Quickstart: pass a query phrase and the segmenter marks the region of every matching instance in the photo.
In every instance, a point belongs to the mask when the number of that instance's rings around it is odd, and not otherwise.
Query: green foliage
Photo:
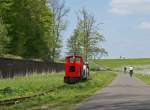
[[[78,29],[75,29],[73,35],[69,38],[67,42],[68,42],[67,45],[68,53],[66,54],[77,55],[82,55],[82,51],[83,51],[80,44],[80,39],[79,38],[80,34],[79,36],[80,33]]]
[[[29,109],[33,108],[38,109],[42,109],[43,106],[42,105],[46,106],[48,110],[48,108],[60,110],[69,110],[73,109],[76,104],[84,100],[88,97],[92,95],[98,90],[101,89],[110,83],[116,76],[116,74],[109,72],[101,72],[99,73],[91,72],[91,76],[90,74],[91,79],[87,81],[78,83],[74,85],[68,85],[66,84],[63,88],[55,90],[54,92],[48,94],[48,95],[31,99],[31,100],[24,101],[23,103],[17,104],[13,106],[8,107],[4,107],[3,110],[12,110]],[[61,81],[63,80],[62,75],[58,75],[54,74],[54,76],[52,75],[49,77],[45,76],[41,82],[43,84],[38,83],[38,84],[34,83],[35,86],[39,84],[42,85],[50,85],[49,87],[47,86],[47,88],[52,87],[51,83],[52,83],[58,86],[64,83]],[[36,82],[40,79],[32,78],[32,82]],[[18,85],[23,85],[20,83],[16,83],[18,87]],[[25,89],[30,89],[30,87],[29,86],[25,86],[28,87]],[[44,80],[49,80],[49,82],[47,81],[45,82]],[[35,89],[34,85],[33,87],[33,91]],[[14,82],[15,84],[15,80],[11,82]],[[62,80],[57,80],[57,79],[61,79]],[[50,79],[52,80],[54,81],[50,81]],[[22,78],[21,80],[23,80]],[[27,80],[26,82],[28,82]],[[57,77],[54,77],[55,76]],[[38,107],[35,107],[36,106]]]
[[[5,95],[11,95],[13,90],[12,89],[11,87],[5,87],[5,88],[0,90],[0,94]]]
[[[52,60],[53,54],[59,55],[60,51],[57,49],[61,47],[60,43],[60,39],[56,37],[61,33],[57,32],[57,36],[56,36],[52,33],[55,31],[59,31],[60,26],[58,29],[54,29],[56,28],[55,23],[56,25],[57,21],[53,21],[54,15],[55,15],[48,5],[48,0],[2,0],[4,1],[0,1],[0,17],[3,18],[3,22],[0,22],[0,39],[5,38],[5,39],[9,38],[9,41],[7,46],[7,50],[10,50],[5,54],[10,54],[27,58],[38,58],[46,60]],[[0,45],[1,43],[5,44],[5,41],[1,40],[0,41]],[[0,48],[1,52],[3,48],[4,50],[4,46]],[[54,49],[56,50],[54,52],[53,48]],[[57,46],[56,44],[57,41]]]
[[[46,42],[46,41],[50,39],[46,39],[48,34],[47,35],[50,26],[50,17],[50,13],[48,13],[48,6],[47,9],[43,1],[39,0],[18,0],[14,0],[14,3],[10,6],[11,12],[13,14],[9,14],[9,15],[11,19],[8,19],[9,22],[11,26],[11,30],[9,32],[10,37],[11,35],[10,52],[12,54],[17,55],[25,57],[36,58],[43,58],[44,55],[45,57],[47,47]],[[49,26],[45,26],[48,25],[49,25]]]
[[[65,7],[65,3],[64,1],[62,2],[58,0],[48,0],[49,6],[49,7],[52,11],[53,15],[52,20],[52,35],[54,38],[52,52],[51,54],[52,58],[53,61],[57,59],[60,54],[60,48],[62,47],[61,43],[62,43],[61,39],[62,41],[62,32],[65,30],[67,23],[65,20],[65,18],[67,14],[69,11],[69,9]]]
[[[9,39],[7,35],[7,31],[6,27],[3,23],[2,17],[0,17],[0,55],[5,54],[7,51],[7,46],[9,42]]]
[[[78,18],[78,22],[75,30],[74,31],[73,35],[68,39],[68,46],[67,46],[69,50],[68,53],[75,53],[73,54],[77,53],[81,55],[87,60],[89,58],[93,58],[95,54],[95,57],[98,57],[99,53],[100,55],[104,55],[101,53],[108,53],[105,50],[105,49],[103,49],[104,51],[103,52],[100,46],[100,43],[104,41],[104,38],[99,31],[99,26],[95,21],[94,16],[90,15],[87,11],[83,9],[84,10],[80,11],[80,16]]]

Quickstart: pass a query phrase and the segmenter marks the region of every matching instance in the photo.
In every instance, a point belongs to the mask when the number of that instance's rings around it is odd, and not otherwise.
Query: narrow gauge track
[[[65,87],[65,85],[63,85],[58,87],[57,87],[53,89],[50,89],[44,92],[39,93],[31,95],[32,96],[24,96],[16,98],[8,99],[4,100],[0,100],[0,106],[8,106],[20,103],[28,99],[34,98],[35,97],[44,96],[50,93],[51,92],[53,92],[55,90],[60,89]]]

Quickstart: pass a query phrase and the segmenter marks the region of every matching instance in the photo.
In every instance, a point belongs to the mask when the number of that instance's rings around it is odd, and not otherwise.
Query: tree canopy
[[[96,22],[94,16],[93,16],[90,14],[84,9],[82,9],[79,13],[81,14],[76,18],[78,18],[78,22],[73,34],[68,40],[68,44],[67,46],[69,50],[68,49],[68,53],[74,54],[78,54],[83,56],[86,61],[89,58],[93,58],[107,54],[107,53],[103,47],[102,49],[100,43],[104,41],[104,37],[103,36],[100,32],[99,30],[99,26]]]
[[[51,59],[52,48],[54,48],[55,37],[52,32],[53,26],[53,14],[48,5],[48,1],[46,0],[2,0],[0,4],[0,16],[3,21],[4,24],[7,25],[7,36],[8,36],[10,40],[7,46],[8,50],[8,52],[7,53],[20,56],[27,58],[34,58]]]
[[[60,52],[60,48],[63,46],[61,41],[62,39],[62,33],[66,28],[67,25],[66,16],[70,10],[65,6],[65,2],[61,2],[58,0],[0,0],[0,54],[8,54],[18,56],[25,58],[41,59],[45,60],[54,61],[59,57]],[[69,53],[78,54],[82,55],[86,59],[93,56],[93,55],[97,56],[101,56],[107,53],[104,48],[100,48],[99,44],[105,39],[101,34],[98,29],[99,26],[96,23],[94,17],[85,10],[81,10],[79,13],[77,25],[72,35],[68,40],[68,47]]]

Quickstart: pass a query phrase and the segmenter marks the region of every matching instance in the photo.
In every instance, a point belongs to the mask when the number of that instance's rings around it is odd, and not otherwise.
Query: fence
[[[29,75],[35,73],[40,74],[44,72],[44,73],[51,72],[56,71],[54,72],[59,72],[64,71],[64,64],[62,63],[54,63],[42,61],[38,61],[26,60],[13,59],[5,58],[0,58],[0,78],[13,78],[15,76],[24,76]]]

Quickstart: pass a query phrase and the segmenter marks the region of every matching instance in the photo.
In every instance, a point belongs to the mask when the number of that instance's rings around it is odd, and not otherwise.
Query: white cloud
[[[138,27],[138,29],[146,30],[150,30],[150,21],[148,22],[147,20],[146,22],[142,22]]]
[[[143,14],[150,13],[150,0],[111,0],[111,4],[110,2],[111,7],[110,12],[117,14],[125,15],[134,14]]]

